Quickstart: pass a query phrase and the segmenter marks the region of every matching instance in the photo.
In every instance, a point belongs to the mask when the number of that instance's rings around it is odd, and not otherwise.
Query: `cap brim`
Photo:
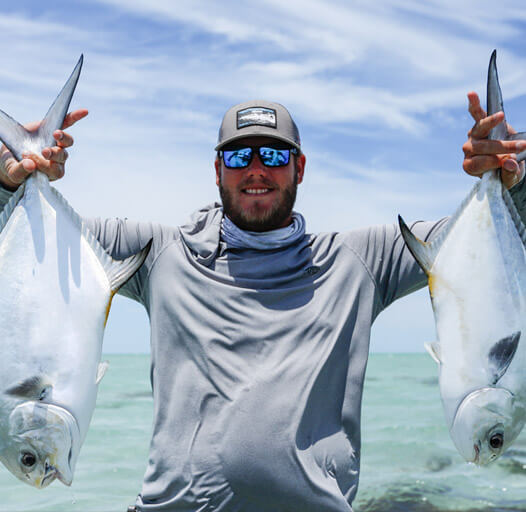
[[[288,138],[271,133],[262,132],[260,133],[254,133],[238,134],[227,139],[223,141],[215,147],[215,151],[219,151],[223,147],[229,144],[238,140],[249,138],[258,137],[266,137],[286,142],[297,149],[301,152],[301,146],[294,141]]]

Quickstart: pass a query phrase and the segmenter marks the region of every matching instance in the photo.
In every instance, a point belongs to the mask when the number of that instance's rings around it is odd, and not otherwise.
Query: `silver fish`
[[[98,385],[108,365],[101,362],[103,332],[113,295],[138,269],[147,255],[150,244],[139,253],[123,261],[113,260],[103,249],[79,216],[50,184],[46,175],[37,171],[30,176],[12,197],[0,215],[0,335],[2,349],[0,364],[0,461],[19,479],[38,488],[44,488],[57,478],[65,484],[70,486],[81,446],[85,438],[95,405]],[[40,153],[43,148],[54,145],[53,132],[62,126],[79,76],[82,63],[82,56],[72,74],[46,115],[38,131],[31,133],[0,110],[0,138],[18,160],[26,150]]]
[[[426,347],[438,364],[441,398],[450,435],[461,455],[469,462],[481,465],[494,461],[512,444],[523,428],[526,418],[526,236],[524,225],[507,190],[502,186],[497,169],[484,174],[441,232],[429,242],[425,243],[415,237],[400,216],[399,221],[405,243],[427,275],[438,337],[438,341]],[[490,115],[503,109],[494,51],[490,60],[488,75],[487,110]],[[489,138],[508,140],[526,138],[526,134],[509,134],[505,120],[492,130]],[[526,157],[525,152],[517,156],[520,161]]]

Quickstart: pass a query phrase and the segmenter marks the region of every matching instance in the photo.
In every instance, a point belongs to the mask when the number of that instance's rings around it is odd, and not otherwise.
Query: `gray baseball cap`
[[[299,131],[288,110],[281,104],[260,100],[241,103],[233,106],[225,113],[219,130],[218,141],[215,151],[219,150],[226,145],[239,139],[252,136],[266,136],[286,142],[301,151]]]

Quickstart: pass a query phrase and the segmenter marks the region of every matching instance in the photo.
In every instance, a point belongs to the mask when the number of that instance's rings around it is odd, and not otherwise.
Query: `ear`
[[[216,172],[216,185],[218,186],[220,185],[221,177],[221,163],[218,157],[216,155],[216,158],[214,164]]]
[[[306,161],[306,157],[303,153],[297,157],[297,183],[299,184],[301,183],[303,179]]]

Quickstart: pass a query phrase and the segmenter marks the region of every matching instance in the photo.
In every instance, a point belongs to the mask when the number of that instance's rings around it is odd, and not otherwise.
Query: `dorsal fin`
[[[487,114],[488,116],[500,111],[504,112],[502,95],[499,83],[496,62],[496,50],[494,50],[491,56],[488,69],[487,88]],[[491,130],[488,138],[494,140],[508,140],[508,133],[506,119],[505,119]]]
[[[503,376],[512,361],[517,349],[521,333],[522,332],[518,331],[500,340],[492,346],[488,354],[489,366],[493,385],[497,383],[499,379]]]
[[[424,242],[416,237],[410,230],[400,215],[398,217],[400,229],[405,242],[414,257],[427,275],[428,275],[438,252],[440,246],[435,245]]]
[[[38,130],[34,132],[29,132],[19,123],[6,113],[0,110],[0,139],[17,159],[21,161],[23,152],[27,151],[38,153],[45,147],[54,146],[53,132],[61,128],[72,98],[80,73],[83,60],[82,54],[72,73],[48,111]]]

